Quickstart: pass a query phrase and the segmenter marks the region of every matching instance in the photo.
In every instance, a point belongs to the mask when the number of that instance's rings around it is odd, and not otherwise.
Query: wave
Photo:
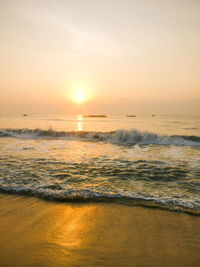
[[[64,192],[59,190],[51,190],[39,189],[41,188],[36,189],[16,187],[6,187],[0,186],[0,192],[5,193],[18,194],[23,195],[27,195],[40,198],[47,200],[53,201],[70,203],[73,202],[95,202],[116,203],[135,206],[141,206],[145,207],[165,209],[165,210],[188,213],[192,215],[200,215],[200,203],[195,201],[189,200],[191,201],[185,201],[176,199],[166,198],[152,197],[148,197],[133,195],[126,195],[114,193],[102,193],[96,192],[90,189],[70,189]]]
[[[200,136],[173,135],[169,136],[148,132],[143,132],[136,129],[128,130],[121,129],[119,130],[107,132],[99,132],[91,131],[93,132],[85,131],[56,131],[52,129],[45,130],[36,128],[37,129],[26,129],[28,128],[16,129],[9,128],[7,129],[0,129],[0,138],[6,137],[21,138],[42,138],[65,139],[70,139],[92,141],[99,141],[110,142],[116,144],[141,144],[148,145],[152,144],[163,145],[169,145],[192,146],[200,146]]]

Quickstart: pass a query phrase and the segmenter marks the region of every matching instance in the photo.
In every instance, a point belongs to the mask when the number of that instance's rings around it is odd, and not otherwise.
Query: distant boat
[[[27,114],[23,114],[23,116],[29,116]]]
[[[84,115],[84,117],[97,118],[104,118],[108,116],[104,115]]]
[[[84,117],[95,118],[104,118],[108,116],[104,115],[84,115]]]
[[[129,114],[131,115],[126,115],[126,117],[136,117],[136,115],[135,115]]]
[[[155,114],[152,114],[152,117],[155,117]]]

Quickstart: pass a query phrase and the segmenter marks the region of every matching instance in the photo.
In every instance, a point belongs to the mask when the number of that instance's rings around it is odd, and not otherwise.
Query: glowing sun
[[[84,102],[85,98],[84,93],[80,91],[76,93],[75,98],[75,99],[77,103],[81,103]]]
[[[69,84],[65,87],[65,89],[64,94],[66,98],[72,102],[80,105],[84,103],[89,101],[92,97],[92,93],[91,90],[87,84],[74,82],[75,83]]]

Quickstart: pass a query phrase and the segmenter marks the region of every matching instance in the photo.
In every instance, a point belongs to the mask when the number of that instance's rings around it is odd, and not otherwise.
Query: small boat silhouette
[[[84,115],[84,117],[97,118],[104,118],[108,116],[104,115]]]
[[[29,116],[27,114],[23,114],[23,116]]]
[[[135,115],[129,114],[131,115],[126,115],[126,117],[136,117],[136,115]]]

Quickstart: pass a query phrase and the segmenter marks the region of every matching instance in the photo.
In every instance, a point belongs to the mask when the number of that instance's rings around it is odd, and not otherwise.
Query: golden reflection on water
[[[83,126],[82,122],[78,121],[77,123],[77,127],[76,130],[79,131],[83,131]]]
[[[83,118],[81,114],[79,116],[78,114],[77,121],[76,131],[83,131]]]

